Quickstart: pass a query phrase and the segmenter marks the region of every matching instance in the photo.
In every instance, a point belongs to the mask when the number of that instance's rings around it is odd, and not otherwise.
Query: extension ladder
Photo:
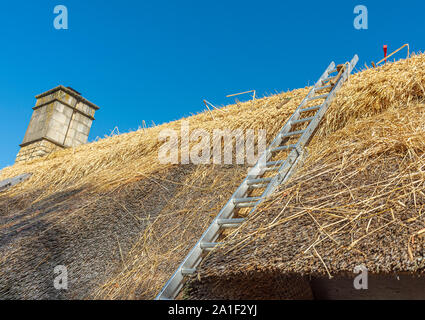
[[[247,176],[201,237],[157,296],[155,300],[170,300],[176,298],[184,284],[186,276],[196,273],[196,269],[206,254],[218,245],[217,240],[225,229],[238,227],[244,222],[246,218],[238,218],[237,211],[242,208],[249,211],[247,215],[251,214],[263,200],[270,196],[280,184],[284,183],[289,179],[304,156],[305,147],[311,139],[337,92],[348,78],[358,61],[358,57],[356,54],[351,61],[337,67],[334,62],[331,63],[286,123],[273,141],[261,156],[254,167],[250,169]],[[286,157],[279,160],[273,160],[276,154],[286,153]],[[261,191],[259,196],[250,196],[253,190]],[[323,102],[312,106],[308,106],[312,101],[314,105],[317,100]],[[263,177],[271,173],[272,177]],[[295,139],[294,143],[290,142]]]

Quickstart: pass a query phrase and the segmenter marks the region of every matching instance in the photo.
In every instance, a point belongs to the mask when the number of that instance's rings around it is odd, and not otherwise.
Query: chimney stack
[[[26,161],[42,157],[56,150],[70,147],[74,147],[86,143],[93,120],[95,112],[99,107],[82,97],[80,93],[69,87],[59,86],[35,97],[37,101],[27,130],[19,152],[16,158],[16,162]]]

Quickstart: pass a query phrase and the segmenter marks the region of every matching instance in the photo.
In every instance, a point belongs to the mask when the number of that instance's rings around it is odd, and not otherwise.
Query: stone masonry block
[[[59,86],[35,97],[37,101],[28,127],[19,152],[15,161],[26,161],[49,153],[55,150],[67,147],[74,147],[87,142],[88,136],[94,117],[95,111],[100,108],[83,97],[73,89]]]

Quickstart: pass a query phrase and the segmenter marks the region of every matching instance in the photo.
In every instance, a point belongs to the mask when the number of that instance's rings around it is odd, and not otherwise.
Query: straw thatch
[[[152,298],[157,292],[246,174],[246,166],[184,165],[163,165],[158,162],[159,132],[166,127],[180,131],[180,120],[166,124],[108,138],[73,149],[56,152],[43,159],[6,168],[1,171],[0,180],[27,172],[35,174],[29,180],[0,195],[0,298]],[[393,240],[384,236],[383,251],[376,254],[378,269],[393,251],[399,253],[401,269],[416,271],[420,266],[407,268],[410,252],[414,259],[421,255],[418,247],[422,225],[423,187],[418,181],[423,171],[423,103],[425,80],[425,56],[419,55],[406,60],[358,73],[342,88],[312,143],[306,166],[282,191],[265,204],[255,216],[235,233],[229,235],[226,246],[213,253],[204,266],[201,276],[207,282],[222,273],[236,274],[256,268],[300,273],[314,271],[332,272],[344,267],[337,259],[365,249],[360,245],[396,228],[402,229]],[[305,88],[223,108],[206,111],[188,118],[192,130],[202,128],[211,131],[218,128],[266,129],[269,142],[309,90]],[[59,292],[52,287],[55,265],[66,265],[69,271],[69,290]],[[400,203],[410,207],[404,218]],[[365,261],[374,261],[367,252]],[[389,196],[397,198],[396,202],[387,200]],[[287,257],[292,257],[293,265],[287,262]]]
[[[162,143],[158,139],[159,132],[164,129],[180,130],[181,120],[167,124],[107,138],[90,144],[57,152],[42,159],[7,167],[1,171],[0,180],[27,172],[33,172],[32,178],[0,195],[0,256],[0,297],[8,298],[152,298],[158,290],[236,187],[247,171],[246,166],[182,165],[159,164],[158,150]],[[276,134],[280,125],[291,113],[309,89],[300,89],[294,91],[201,113],[188,118],[191,130],[202,128],[210,132],[217,128],[229,129],[240,128],[258,129],[267,128],[269,141]],[[68,291],[62,292],[53,289],[54,269],[58,265],[67,265],[70,283]]]
[[[296,277],[286,281],[287,287],[296,287],[301,280],[293,280],[297,277],[325,276],[330,278],[344,274],[352,274],[356,266],[365,265],[371,274],[405,273],[419,275],[425,272],[425,93],[424,59],[422,55],[411,59],[388,65],[376,70],[368,70],[354,76],[339,94],[309,149],[309,158],[293,179],[262,206],[250,220],[223,241],[223,246],[212,252],[203,265],[199,276],[202,281],[194,281],[188,289],[190,297],[201,298],[245,298],[258,297],[257,293],[228,285],[230,279],[238,278],[242,284],[247,278],[270,278],[269,274],[279,277]],[[295,296],[278,291],[288,299]],[[261,298],[270,298],[270,292]]]

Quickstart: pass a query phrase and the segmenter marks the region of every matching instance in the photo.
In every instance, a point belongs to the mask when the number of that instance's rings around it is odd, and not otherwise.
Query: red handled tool
[[[384,53],[385,63],[387,62],[387,52],[388,46],[386,45],[383,46]]]

